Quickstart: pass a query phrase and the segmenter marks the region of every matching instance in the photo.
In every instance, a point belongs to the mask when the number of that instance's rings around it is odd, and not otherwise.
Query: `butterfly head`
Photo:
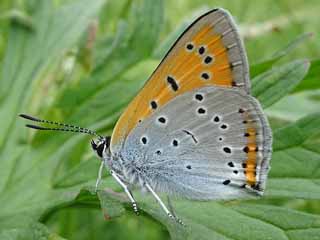
[[[109,150],[110,142],[110,137],[108,136],[106,137],[100,138],[96,141],[92,140],[91,142],[91,146],[93,150],[98,156],[98,157],[103,158],[103,153],[108,151]]]

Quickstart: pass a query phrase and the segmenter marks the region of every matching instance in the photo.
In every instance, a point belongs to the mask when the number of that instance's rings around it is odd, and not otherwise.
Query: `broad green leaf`
[[[263,73],[252,79],[252,94],[258,98],[264,108],[266,108],[270,106],[292,91],[300,82],[304,78],[308,71],[310,64],[308,60],[297,60],[280,67],[276,67],[269,70]]]
[[[260,63],[255,64],[250,67],[250,72],[251,78],[253,78],[260,74],[264,72],[273,66],[273,64],[290,53],[307,40],[314,35],[311,33],[306,33],[299,36],[282,49],[277,52],[270,57],[271,58]]]
[[[34,30],[34,28],[32,20],[27,14],[21,11],[14,9],[13,10],[6,12],[0,15],[0,21],[7,20],[15,23],[16,24],[23,26],[30,30]]]
[[[267,195],[271,196],[292,197],[311,199],[320,199],[320,171],[319,167],[320,155],[319,151],[314,150],[315,145],[318,150],[320,147],[319,142],[315,141],[312,137],[320,133],[320,114],[318,113],[304,118],[286,127],[277,130],[274,134],[274,151],[272,161],[272,169],[270,173],[270,178],[268,185]]]
[[[154,200],[144,196],[142,201],[143,203],[142,207],[152,215],[166,225],[171,235],[172,239],[212,239],[210,240],[231,239],[238,240],[255,239],[259,240],[266,239],[288,239],[288,235],[293,238],[301,237],[300,231],[304,231],[305,235],[300,239],[308,239],[316,234],[320,234],[320,215],[308,214],[283,207],[279,207],[270,205],[258,204],[258,201],[251,201],[247,202],[243,201],[233,201],[224,203],[210,202],[199,202],[175,201],[174,204],[175,213],[184,221],[186,227],[181,226],[169,219],[161,210]]]
[[[88,25],[90,21],[97,13],[104,1],[98,0],[88,6],[86,1],[81,0],[75,1],[62,7],[55,9],[50,0],[37,1],[35,11],[32,16],[35,30],[31,31],[14,22],[11,24],[8,43],[2,66],[2,74],[0,82],[1,88],[1,119],[0,154],[1,158],[0,183],[1,194],[0,201],[4,207],[0,212],[1,223],[13,216],[17,216],[16,220],[29,219],[28,221],[37,218],[41,212],[45,210],[51,194],[45,193],[40,195],[37,193],[49,188],[50,173],[43,178],[36,166],[36,159],[32,159],[32,151],[25,145],[17,143],[17,136],[21,137],[21,128],[12,125],[17,121],[17,114],[21,109],[25,109],[32,93],[33,84],[39,83],[38,77],[45,72],[47,65],[52,62],[59,56],[61,57],[65,50],[75,44]],[[22,158],[22,153],[30,152],[27,162],[18,163]],[[19,217],[19,213],[25,215],[25,218]],[[50,166],[51,171],[54,170],[54,166]],[[41,169],[43,162],[38,166]],[[45,174],[45,170],[41,173]],[[38,204],[42,202],[46,204]]]
[[[7,229],[3,231],[0,230],[0,239],[3,240],[35,240],[39,239],[44,240],[65,240],[65,238],[63,238],[54,233],[49,232],[49,231],[45,225],[38,223],[33,223],[17,228]]]
[[[111,219],[122,215],[124,212],[125,211],[119,199],[114,198],[113,195],[118,193],[113,192],[109,192],[105,190],[98,192],[98,196],[100,201],[101,207],[102,210],[105,218],[107,219]],[[127,199],[124,195],[123,198],[122,202],[126,202]]]
[[[310,69],[303,82],[301,82],[295,90],[296,92],[301,91],[308,90],[312,90],[319,89],[320,87],[319,75],[320,69],[320,60],[318,59],[314,60],[312,60],[311,63]]]
[[[8,46],[3,66],[2,76],[0,81],[2,106],[0,110],[3,126],[0,130],[0,145],[2,145],[5,139],[12,129],[12,125],[16,122],[17,113],[22,109],[27,107],[26,103],[30,100],[32,89],[37,82],[37,80],[44,71],[46,66],[54,61],[57,57],[62,55],[66,49],[71,47],[79,38],[86,29],[89,22],[103,4],[105,0],[98,0],[87,6],[87,1],[81,0],[74,2],[55,10],[50,0],[36,2],[37,6],[36,11],[32,17],[34,24],[35,31],[29,31],[14,23],[11,29]]]
[[[40,83],[39,76],[45,72],[47,66],[63,54],[65,50],[76,43],[81,35],[86,29],[90,21],[98,11],[104,2],[103,0],[97,0],[88,7],[85,1],[81,0],[73,2],[55,10],[50,0],[46,0],[37,2],[33,18],[35,31],[28,30],[16,23],[12,23],[9,34],[8,44],[4,58],[2,68],[2,75],[0,80],[1,92],[0,96],[1,106],[0,112],[2,128],[0,130],[0,144],[1,150],[0,154],[2,166],[0,170],[0,190],[3,191],[7,188],[12,176],[17,169],[15,166],[22,153],[27,150],[22,146],[18,146],[14,152],[13,147],[16,145],[17,137],[21,136],[20,129],[16,127],[17,117],[18,113],[22,110],[26,111],[31,99],[34,86]]]
[[[308,91],[297,92],[293,94],[286,96],[266,110],[266,113],[271,117],[278,118],[284,120],[291,121],[295,121],[310,114],[318,112],[319,110],[320,97],[319,99],[320,91],[318,90],[312,90]],[[302,83],[307,80],[306,76]]]

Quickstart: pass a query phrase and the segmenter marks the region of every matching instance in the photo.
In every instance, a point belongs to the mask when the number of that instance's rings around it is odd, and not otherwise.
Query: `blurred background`
[[[95,0],[91,1],[79,0],[0,0],[0,120],[1,124],[0,135],[0,192],[0,233],[1,239],[83,239],[170,239],[168,226],[148,211],[137,218],[127,203],[123,207],[115,203],[114,208],[101,210],[102,198],[90,193],[95,180],[99,163],[90,148],[88,137],[56,133],[37,133],[23,128],[23,121],[17,119],[17,114],[23,112],[49,119],[71,123],[94,129],[104,134],[111,134],[114,125],[121,112],[148,78],[177,37],[193,20],[210,9],[222,7],[230,11],[238,24],[248,53],[252,78],[266,71],[298,59],[311,61],[309,72],[302,75],[288,95],[269,105],[266,111],[275,130],[319,111],[320,92],[319,73],[320,40],[319,19],[320,3],[316,0],[233,0],[207,1],[203,0],[149,1],[121,0],[113,1]],[[319,239],[320,211],[319,196],[304,197],[307,201],[289,196],[285,198],[264,199],[259,202],[295,210],[311,222],[307,227],[314,228],[313,239]],[[313,150],[314,169],[314,188],[306,183],[310,192],[319,191],[319,167],[320,159],[318,150]],[[118,186],[106,175],[104,185],[119,191]],[[319,148],[319,133],[308,148]],[[288,165],[277,165],[271,176],[278,177],[277,170]],[[284,215],[286,220],[294,215]],[[303,168],[303,164],[297,167],[296,171]],[[307,169],[305,176],[312,172]]]

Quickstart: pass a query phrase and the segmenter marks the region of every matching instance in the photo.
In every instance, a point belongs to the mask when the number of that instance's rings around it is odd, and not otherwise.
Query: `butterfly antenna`
[[[46,127],[30,124],[26,124],[26,127],[35,129],[39,130],[58,131],[72,132],[83,133],[96,136],[97,137],[100,139],[103,139],[103,137],[95,132],[89,129],[80,127],[78,126],[53,121],[41,119],[36,118],[32,116],[24,114],[19,114],[19,116],[25,119],[30,120],[36,122],[43,123],[60,126],[61,127],[54,128],[56,127]]]

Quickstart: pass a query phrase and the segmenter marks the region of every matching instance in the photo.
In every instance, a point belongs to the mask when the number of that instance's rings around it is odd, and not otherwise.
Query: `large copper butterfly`
[[[92,148],[102,160],[96,187],[98,186],[103,168],[108,168],[115,179],[124,189],[133,205],[135,212],[138,212],[137,204],[128,186],[137,185],[147,190],[152,194],[169,217],[174,218],[156,192],[161,192],[186,198],[200,200],[223,199],[234,199],[263,194],[265,188],[271,155],[272,135],[268,122],[258,101],[250,95],[250,85],[248,63],[244,47],[232,18],[228,12],[222,9],[214,9],[195,20],[178,39],[139,93],[129,105],[118,121],[111,137],[103,137],[90,130],[69,125],[38,119],[25,115],[20,116],[34,121],[58,124],[63,128],[50,128],[32,125],[26,126],[42,130],[61,130],[81,132],[96,135],[99,140],[91,142]]]

